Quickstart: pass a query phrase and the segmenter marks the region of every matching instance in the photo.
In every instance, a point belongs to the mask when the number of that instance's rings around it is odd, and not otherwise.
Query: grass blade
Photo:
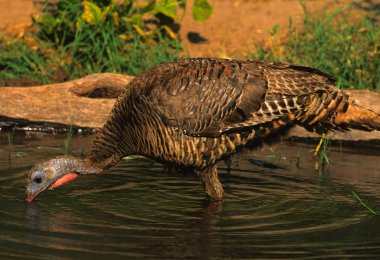
[[[377,212],[376,212],[372,209],[366,204],[363,201],[359,196],[358,194],[353,191],[352,192],[353,198],[359,202],[361,204],[370,212],[373,214],[376,214],[377,216]]]

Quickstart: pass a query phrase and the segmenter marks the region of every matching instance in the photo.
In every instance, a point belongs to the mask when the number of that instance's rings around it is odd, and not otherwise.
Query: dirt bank
[[[268,30],[272,29],[277,23],[280,27],[279,36],[280,37],[286,34],[290,18],[296,26],[301,23],[304,12],[299,0],[209,0],[212,6],[214,11],[211,17],[204,22],[195,22],[191,14],[191,7],[194,0],[189,0],[187,10],[181,15],[179,35],[184,45],[184,49],[183,56],[198,57],[212,56],[225,58],[228,57],[238,57],[253,51],[253,44],[262,42],[269,38]],[[38,15],[44,1],[16,0],[10,1],[4,0],[0,0],[0,29],[12,34],[22,36],[27,25],[31,25],[31,15]],[[306,7],[312,13],[323,12],[328,9],[330,10],[351,1],[335,0],[314,0],[312,1],[306,1]]]

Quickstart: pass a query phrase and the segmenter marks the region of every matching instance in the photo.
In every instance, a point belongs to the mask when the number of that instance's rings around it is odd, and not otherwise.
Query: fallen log
[[[29,87],[0,87],[0,130],[4,131],[15,128],[20,130],[24,130],[54,132],[66,131],[70,125],[78,132],[93,132],[93,130],[102,126],[115,101],[116,97],[125,89],[133,77],[127,75],[108,73],[98,73],[79,79],[63,83]],[[370,133],[354,130],[344,133],[332,133],[328,136],[333,140],[351,142],[367,142],[380,143],[380,131]],[[366,90],[347,90],[346,92],[362,106],[369,108],[380,114],[380,94]],[[318,134],[309,132],[297,126],[289,131],[287,138],[289,139],[306,141],[321,138]]]
[[[10,128],[16,127],[16,129],[47,131],[49,132],[53,129],[59,131],[68,126],[72,125],[76,128],[98,128],[102,126],[115,101],[115,98],[122,92],[133,77],[125,75],[108,73],[100,73],[87,76],[83,78],[63,83],[29,87],[0,87],[0,126],[2,130],[6,130]]]

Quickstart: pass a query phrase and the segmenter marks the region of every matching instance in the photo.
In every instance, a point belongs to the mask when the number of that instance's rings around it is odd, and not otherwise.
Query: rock
[[[115,99],[126,87],[134,77],[120,74],[104,73],[95,74],[76,80],[58,84],[30,87],[0,87],[0,98],[1,102],[0,111],[0,129],[5,130],[12,128],[16,125],[16,129],[43,131],[53,132],[54,131],[67,130],[71,124],[78,131],[92,132],[93,129],[100,128],[104,123],[115,101]],[[380,143],[380,131],[371,132],[371,133],[355,130],[344,133],[330,133],[329,138],[336,141],[355,142]],[[366,90],[347,90],[346,93],[350,94],[351,98],[364,107],[371,109],[380,114],[380,94]],[[305,141],[319,139],[320,135],[307,131],[301,127],[297,126],[289,131],[287,139],[292,139]]]

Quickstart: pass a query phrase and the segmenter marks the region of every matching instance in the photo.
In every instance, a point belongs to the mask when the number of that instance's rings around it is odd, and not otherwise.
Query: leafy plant
[[[17,78],[23,76],[40,80],[45,83],[52,81],[63,81],[96,72],[115,72],[133,74],[137,74],[149,67],[176,59],[180,49],[180,43],[171,26],[173,22],[178,20],[177,10],[186,8],[186,2],[182,0],[157,0],[137,1],[127,0],[122,4],[117,4],[112,0],[105,1],[97,0],[74,1],[68,0],[62,0],[57,2],[55,10],[44,13],[39,17],[35,17],[33,29],[22,41],[13,41],[3,37],[0,41],[0,78]],[[206,0],[194,1],[193,16],[197,21],[202,21],[208,18],[212,12],[212,8]]]
[[[304,17],[302,29],[294,28],[291,19],[289,25],[289,31],[285,39],[274,38],[279,29],[278,25],[269,31],[270,37],[269,41],[265,44],[259,44],[255,45],[255,52],[248,57],[263,60],[278,60],[317,68],[325,72],[337,77],[338,85],[343,88],[370,89],[380,91],[380,28],[375,20],[365,16],[353,21],[352,16],[352,5],[347,6],[318,16],[311,16],[304,7]]]
[[[197,21],[203,21],[207,19],[212,14],[213,10],[211,6],[207,1],[208,0],[196,0],[194,1],[193,12],[193,18]]]
[[[278,31],[280,29],[280,25],[279,24],[275,24],[273,28],[269,30],[268,29],[268,33],[272,36],[276,36],[275,35]]]
[[[50,66],[49,65],[50,61],[45,58],[43,52],[42,54],[40,50],[36,50],[30,46],[30,44],[26,41],[17,41],[4,37],[0,42],[0,78],[14,79],[19,78],[26,77],[30,79],[37,79],[44,83],[48,83],[53,76],[51,68],[55,68]]]

